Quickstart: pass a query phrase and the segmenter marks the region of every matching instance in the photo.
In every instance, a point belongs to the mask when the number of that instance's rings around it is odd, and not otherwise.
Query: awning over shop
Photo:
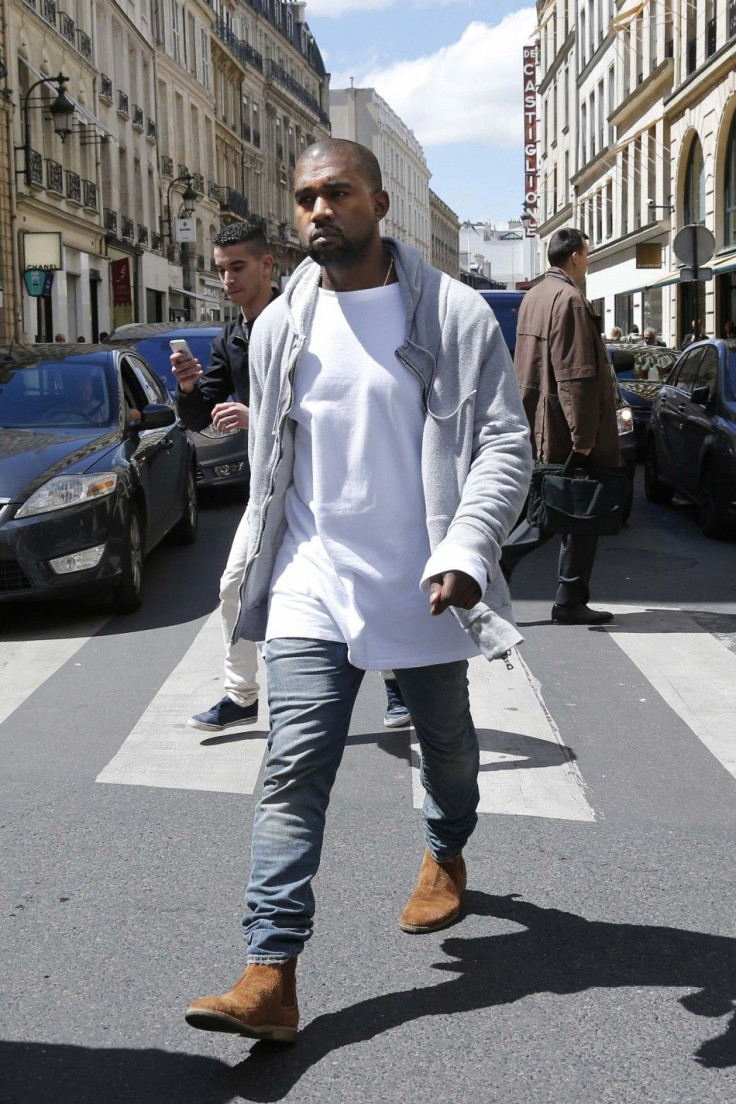
[[[175,294],[179,294],[193,299],[211,304],[216,303],[213,297],[198,294],[183,288],[169,285],[169,292]]]
[[[629,289],[621,294],[632,294],[666,286],[680,282],[680,268],[666,273],[660,276],[654,276],[648,280],[642,275],[642,282],[635,287]]]

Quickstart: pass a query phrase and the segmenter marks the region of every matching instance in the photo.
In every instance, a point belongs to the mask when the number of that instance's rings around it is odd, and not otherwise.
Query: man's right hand
[[[173,374],[177,381],[180,391],[185,394],[191,393],[194,389],[197,381],[203,374],[203,370],[199,361],[195,358],[188,357],[182,350],[171,354],[170,359]]]

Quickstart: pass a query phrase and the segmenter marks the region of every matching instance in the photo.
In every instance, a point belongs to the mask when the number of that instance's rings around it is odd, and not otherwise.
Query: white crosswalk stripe
[[[570,751],[566,747],[541,695],[539,684],[516,651],[513,655],[513,670],[508,670],[500,663],[491,664],[479,657],[469,663],[469,687],[471,710],[480,742],[479,813],[508,814],[593,822],[596,815],[586,799],[584,783]],[[419,747],[415,740],[412,746],[412,772],[414,806],[420,808],[424,798],[419,769]]]
[[[640,615],[632,631],[617,632],[615,628],[608,629],[609,636],[633,662],[662,698],[682,719],[732,776],[736,779],[736,656],[723,641],[703,629],[693,617],[684,611],[626,607],[626,612]]]
[[[58,636],[38,639],[26,639],[17,634],[4,638],[0,651],[0,724],[4,721],[69,660],[102,628],[108,619],[104,618],[88,618],[57,628]]]
[[[181,661],[164,683],[116,755],[97,777],[97,782],[104,783],[249,794],[254,791],[266,745],[268,723],[264,694],[257,724],[238,733],[211,734],[188,727],[186,721],[189,716],[206,708],[222,696],[222,679],[215,676],[222,670],[223,658],[222,632],[219,611],[215,611],[209,617]],[[260,671],[259,682],[265,686],[265,671]]]

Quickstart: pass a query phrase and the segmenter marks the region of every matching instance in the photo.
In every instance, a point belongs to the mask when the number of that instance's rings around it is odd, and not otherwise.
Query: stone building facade
[[[431,263],[454,278],[459,278],[460,269],[459,244],[460,221],[456,214],[435,192],[429,189],[431,224]]]
[[[329,135],[329,77],[304,16],[304,0],[65,0],[63,11],[58,0],[5,0],[8,20],[4,58],[7,71],[0,87],[0,132],[5,114],[10,116],[11,129],[0,153],[11,163],[2,180],[18,176],[15,232],[4,226],[2,187],[0,183],[0,231],[4,256],[11,254],[14,274],[23,271],[25,234],[52,233],[62,235],[62,262],[49,295],[32,299],[17,280],[19,304],[13,310],[13,332],[30,340],[51,339],[56,332],[92,340],[122,322],[221,317],[225,308],[211,258],[213,237],[225,222],[245,218],[262,222],[276,259],[276,278],[287,276],[303,257],[293,220],[290,187],[295,158],[311,140]],[[48,109],[59,92],[58,74],[67,78],[64,86],[75,107],[71,133],[64,141],[56,134]],[[177,241],[184,190],[195,191],[192,241]],[[3,274],[3,302],[6,308],[13,281]]]
[[[375,154],[381,167],[384,185],[390,197],[391,206],[382,226],[382,232],[417,248],[428,262],[432,255],[429,172],[421,145],[408,127],[373,88],[350,88],[330,90],[330,113],[333,136],[359,142]]]
[[[548,0],[536,4],[539,20],[538,116],[540,181],[539,228],[543,258],[552,232],[562,225],[578,225],[589,234],[591,253],[587,290],[607,333],[614,324],[626,331],[653,325],[669,344],[678,344],[692,317],[702,317],[708,333],[721,333],[725,320],[736,315],[736,128],[736,0],[709,0],[694,5],[686,0],[645,0],[636,4],[619,0]],[[677,231],[690,223],[704,223],[717,238],[712,279],[696,283],[682,282],[673,244]]]

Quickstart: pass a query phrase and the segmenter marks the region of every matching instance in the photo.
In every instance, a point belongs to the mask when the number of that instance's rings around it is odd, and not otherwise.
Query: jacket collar
[[[558,267],[551,267],[545,274],[545,278],[552,278],[561,280],[571,285],[579,291],[580,289],[573,279],[562,269]]]

